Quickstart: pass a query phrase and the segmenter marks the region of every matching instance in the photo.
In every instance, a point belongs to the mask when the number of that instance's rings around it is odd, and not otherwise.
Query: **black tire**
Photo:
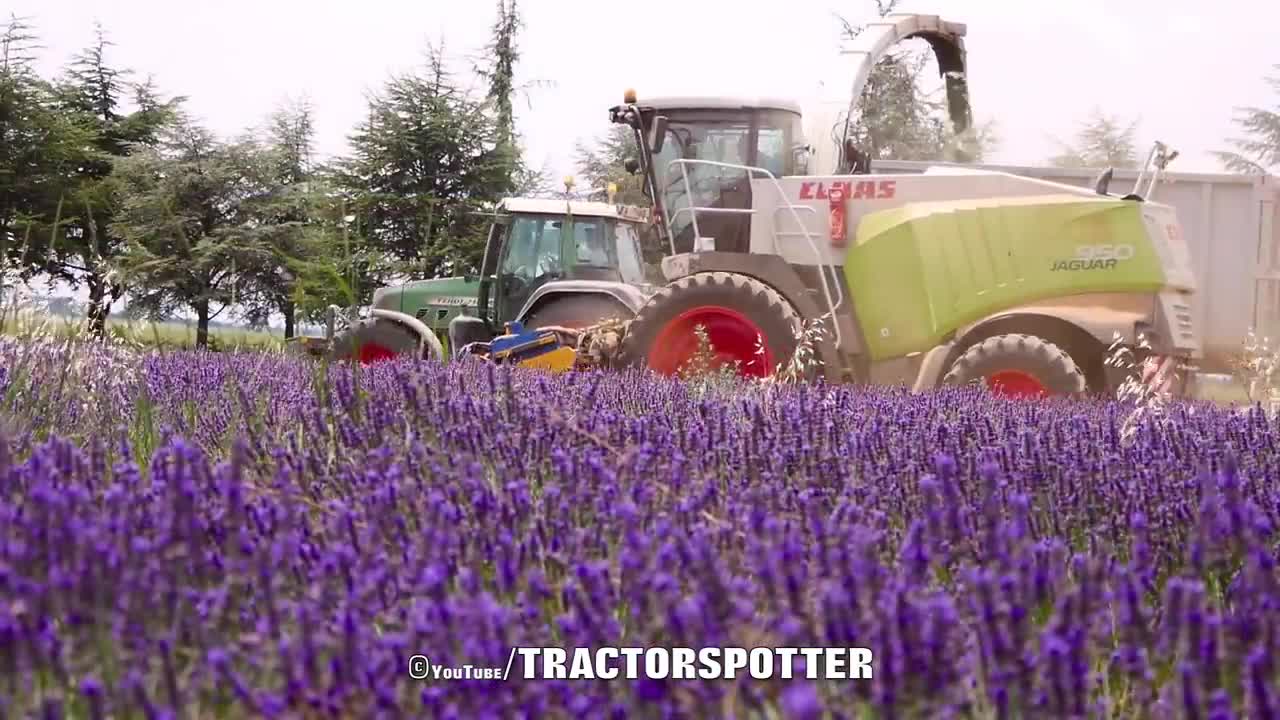
[[[419,340],[412,332],[396,323],[384,319],[374,318],[367,318],[356,323],[338,334],[334,339],[331,359],[342,361],[357,359],[362,348],[379,347],[384,348],[397,356],[408,354],[412,355],[418,352]]]
[[[796,349],[803,324],[801,317],[786,299],[768,285],[747,276],[723,272],[708,272],[686,276],[662,288],[639,310],[621,343],[619,362],[622,367],[650,367],[650,353],[664,329],[683,314],[699,308],[716,307],[732,310],[748,319],[756,328],[773,358],[775,370],[788,362]]]
[[[557,299],[553,299],[539,307],[525,319],[524,327],[531,330],[549,326],[558,326],[576,329],[586,327],[610,320],[625,320],[631,317],[630,311],[618,302],[606,296],[593,294],[567,295]]]
[[[985,382],[993,375],[1002,371],[1013,371],[1032,376],[1050,395],[1081,396],[1087,391],[1086,377],[1073,359],[1057,345],[1037,337],[1023,334],[1005,334],[988,338],[968,348],[954,363],[943,378],[942,385],[961,385],[974,382]]]

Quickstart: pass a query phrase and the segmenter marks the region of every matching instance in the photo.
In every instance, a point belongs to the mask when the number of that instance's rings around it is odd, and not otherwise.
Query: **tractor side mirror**
[[[637,174],[639,170],[639,163],[633,158],[627,158],[624,162],[624,168],[628,174],[633,175]]]
[[[653,130],[654,136],[652,146],[652,152],[655,154],[661,153],[665,140],[668,124],[668,117],[659,115],[654,120]]]

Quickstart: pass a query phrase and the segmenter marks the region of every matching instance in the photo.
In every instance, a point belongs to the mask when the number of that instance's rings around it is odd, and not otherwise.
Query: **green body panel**
[[[1167,283],[1163,268],[1143,222],[1140,203],[1103,198],[1087,199],[1072,195],[915,203],[866,215],[860,222],[843,267],[872,360],[880,360],[931,350],[958,328],[1005,309],[1050,298],[1097,292],[1156,293]]]
[[[403,285],[386,289],[377,306],[415,316],[443,337],[451,320],[466,309],[469,314],[475,315],[478,301],[479,278],[452,277],[410,282]]]

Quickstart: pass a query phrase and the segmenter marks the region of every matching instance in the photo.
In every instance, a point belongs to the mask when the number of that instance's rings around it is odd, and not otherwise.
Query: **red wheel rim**
[[[389,360],[396,358],[396,353],[376,343],[366,343],[361,346],[359,350],[359,362],[363,365]]]
[[[674,375],[695,356],[699,344],[695,329],[698,325],[703,326],[715,356],[714,369],[739,361],[738,374],[749,377],[767,377],[774,369],[774,360],[771,352],[763,340],[763,332],[743,314],[719,306],[703,306],[686,311],[668,323],[655,340],[647,358],[648,367],[663,375]],[[764,344],[763,353],[758,350]]]
[[[986,378],[987,387],[997,396],[1012,398],[1041,398],[1049,395],[1047,388],[1033,376],[1025,372],[1014,370],[1004,370],[990,374]]]

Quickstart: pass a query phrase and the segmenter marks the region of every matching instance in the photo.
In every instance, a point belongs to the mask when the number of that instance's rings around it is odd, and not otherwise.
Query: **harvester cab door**
[[[750,216],[741,212],[752,209],[751,179],[765,176],[761,173],[748,173],[742,166],[764,168],[776,177],[794,174],[796,161],[790,148],[801,138],[799,114],[765,109],[705,109],[663,110],[668,122],[661,150],[653,157],[656,183],[669,219],[671,235],[677,252],[713,249],[719,252],[749,252]],[[695,247],[695,237],[713,241],[712,247]],[[707,161],[703,163],[681,163],[677,160]]]

